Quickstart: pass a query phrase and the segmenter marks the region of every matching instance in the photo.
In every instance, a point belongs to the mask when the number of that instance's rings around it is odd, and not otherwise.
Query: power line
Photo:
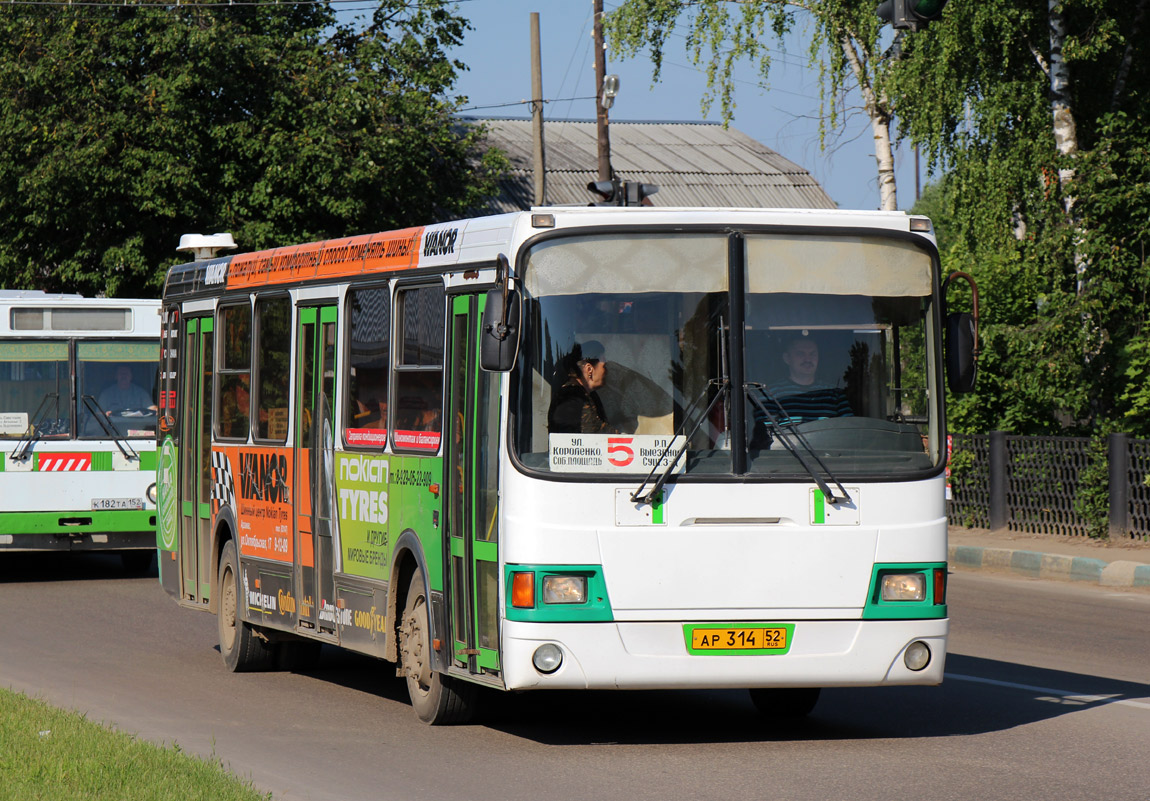
[[[530,100],[522,100],[504,103],[472,106],[460,108],[455,111],[463,111],[478,110],[507,107],[521,105],[529,105],[533,102]],[[544,99],[542,100],[543,104],[581,100],[596,99],[596,96],[584,96],[582,97],[575,97]]]

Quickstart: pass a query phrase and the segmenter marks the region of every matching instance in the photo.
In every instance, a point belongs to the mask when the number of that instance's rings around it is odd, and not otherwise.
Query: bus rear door
[[[211,563],[209,552],[211,517],[211,404],[213,381],[213,319],[209,317],[185,319],[183,354],[184,358],[184,384],[181,389],[183,401],[179,458],[180,513],[179,548],[181,567],[181,601],[207,603],[210,595]]]
[[[336,364],[337,308],[330,306],[300,307],[297,333],[296,386],[298,399],[294,443],[295,476],[293,497],[296,523],[296,585],[301,599],[299,622],[305,627],[334,638],[337,631],[334,601],[333,495],[334,491],[334,411]]]

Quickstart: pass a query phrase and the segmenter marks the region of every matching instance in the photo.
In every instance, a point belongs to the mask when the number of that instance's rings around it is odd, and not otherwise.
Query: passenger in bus
[[[221,397],[219,416],[219,425],[220,435],[226,437],[246,437],[248,432],[250,407],[250,391],[245,379],[235,383],[234,390],[223,393]]]
[[[593,340],[577,345],[561,362],[560,375],[563,383],[554,391],[548,414],[548,428],[551,433],[619,433],[617,429],[608,422],[598,391],[606,384],[607,364],[602,343]]]
[[[787,377],[769,385],[767,397],[761,399],[768,410],[779,422],[804,422],[833,417],[854,416],[843,389],[818,381],[819,348],[817,342],[804,335],[792,337],[786,343],[781,357],[788,370]],[[766,426],[767,418],[756,405],[754,409],[756,428],[752,441],[753,448],[759,436],[758,428]]]
[[[104,410],[106,417],[127,410],[157,410],[157,406],[153,402],[150,394],[138,385],[134,383],[132,370],[129,365],[121,365],[117,368],[115,384],[109,386],[102,391],[98,400],[100,408]]]
[[[363,400],[355,399],[357,410],[353,417],[350,427],[360,429],[377,429],[382,427],[381,418],[381,403],[373,397]]]

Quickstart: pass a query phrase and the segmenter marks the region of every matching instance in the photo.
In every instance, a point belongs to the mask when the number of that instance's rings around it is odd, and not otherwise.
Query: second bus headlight
[[[882,576],[881,596],[883,601],[921,601],[925,599],[925,576],[921,573],[890,573]]]
[[[569,576],[551,575],[543,577],[542,590],[542,599],[545,604],[580,604],[587,602],[587,578],[583,576]]]

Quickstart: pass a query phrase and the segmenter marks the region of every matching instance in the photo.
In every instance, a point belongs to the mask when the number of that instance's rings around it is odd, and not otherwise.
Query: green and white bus
[[[160,582],[180,604],[217,614],[223,659],[231,670],[266,669],[329,643],[396,663],[420,719],[439,724],[468,719],[476,690],[746,688],[764,715],[809,713],[823,686],[933,685],[942,681],[947,642],[944,381],[961,391],[973,384],[973,316],[947,314],[931,221],[899,213],[741,209],[553,207],[190,262],[170,269],[164,293],[163,425],[158,462]]]
[[[118,551],[130,573],[146,571],[154,554],[156,522],[155,487],[160,308],[159,300],[96,299],[31,291],[0,290],[0,481],[4,500],[0,513],[0,551]]]

